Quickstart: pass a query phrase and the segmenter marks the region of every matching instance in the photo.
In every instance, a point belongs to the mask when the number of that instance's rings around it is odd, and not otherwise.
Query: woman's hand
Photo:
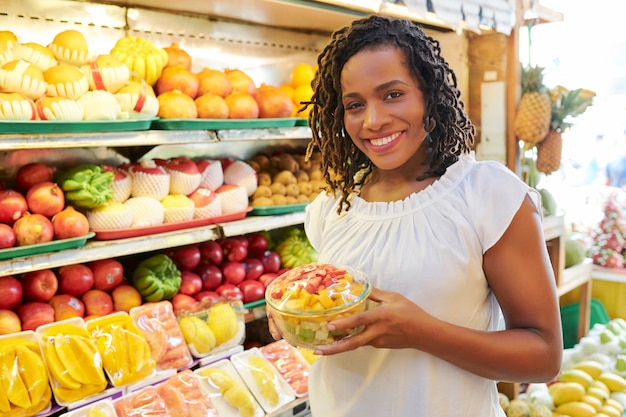
[[[341,330],[364,326],[364,331],[327,346],[320,346],[314,353],[325,355],[335,354],[355,349],[364,345],[368,345],[380,348],[415,348],[416,332],[419,328],[415,324],[430,318],[435,319],[428,315],[419,307],[400,294],[373,288],[369,300],[379,304],[362,313],[356,314],[349,317],[329,322],[329,330]]]
[[[272,317],[270,310],[266,305],[266,316],[268,320],[268,325],[270,334],[273,338],[275,340],[279,340],[283,337],[282,336]]]

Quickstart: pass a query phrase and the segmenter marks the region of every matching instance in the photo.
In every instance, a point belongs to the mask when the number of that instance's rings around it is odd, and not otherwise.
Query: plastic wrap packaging
[[[114,386],[122,386],[140,381],[154,373],[155,365],[148,342],[127,313],[123,312],[118,312],[103,317],[91,319],[87,323],[87,328],[96,344],[103,361],[103,365],[109,379]]]
[[[193,362],[193,358],[185,341],[173,310],[172,304],[168,301],[159,301],[161,302],[148,303],[135,307],[130,310],[130,315],[137,327],[149,343],[153,359],[155,360],[157,369],[161,370],[170,369],[183,369],[191,366]]]
[[[302,397],[308,395],[308,377],[310,370],[310,363],[304,358],[299,350],[284,340],[280,340],[258,348],[265,359],[269,361],[287,383],[293,392],[298,397]]]
[[[101,357],[88,331],[82,318],[76,317],[44,325],[37,327],[36,334],[49,374],[50,384],[57,403],[63,407],[102,392],[106,389],[108,383],[103,368]]]
[[[46,368],[41,355],[35,332],[31,331],[24,331],[0,337],[0,415],[8,417],[25,417],[48,411],[51,405],[52,393]]]
[[[117,417],[115,409],[111,400],[105,399],[79,408],[75,410],[73,410],[61,415],[61,417]]]

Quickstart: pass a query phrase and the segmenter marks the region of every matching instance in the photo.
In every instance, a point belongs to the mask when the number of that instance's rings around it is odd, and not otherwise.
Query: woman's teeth
[[[398,132],[388,136],[382,138],[370,139],[370,143],[375,146],[382,146],[387,144],[391,142],[397,138],[400,134],[399,132]]]

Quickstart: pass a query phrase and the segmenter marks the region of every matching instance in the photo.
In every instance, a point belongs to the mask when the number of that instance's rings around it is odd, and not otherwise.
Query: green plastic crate
[[[578,343],[578,329],[579,303],[573,303],[560,307],[562,326],[564,349],[571,348]],[[590,328],[597,323],[604,324],[608,323],[610,319],[604,306],[600,301],[592,298],[590,308]]]

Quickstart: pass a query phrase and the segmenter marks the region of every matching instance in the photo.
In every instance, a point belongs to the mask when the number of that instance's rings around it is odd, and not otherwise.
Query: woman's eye
[[[361,103],[355,102],[351,103],[349,103],[345,105],[345,109],[348,110],[353,110],[358,108],[361,107]]]
[[[386,96],[387,99],[393,99],[401,97],[403,94],[402,92],[396,91],[391,91],[393,92],[389,92]]]

